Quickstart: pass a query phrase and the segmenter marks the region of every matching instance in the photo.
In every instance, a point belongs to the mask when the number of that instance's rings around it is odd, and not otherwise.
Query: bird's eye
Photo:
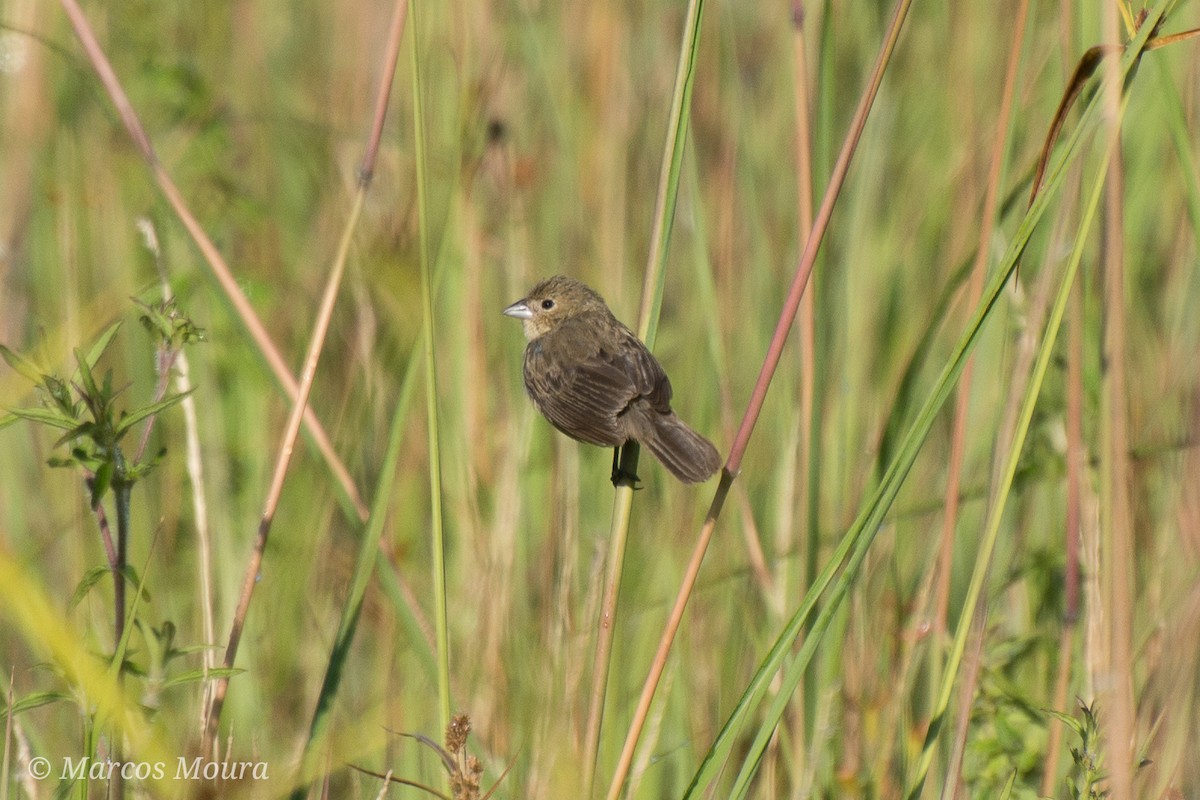
[[[545,310],[551,310],[555,305],[555,301],[552,299],[546,299],[541,302],[541,308]]]

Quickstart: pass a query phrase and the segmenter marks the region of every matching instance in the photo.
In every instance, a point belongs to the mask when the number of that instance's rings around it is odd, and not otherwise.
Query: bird
[[[627,442],[636,441],[648,449],[676,478],[691,485],[709,479],[721,467],[721,456],[713,444],[682,421],[671,408],[672,386],[663,368],[638,337],[615,317],[601,296],[578,280],[560,274],[541,281],[523,298],[503,309],[503,314],[521,320],[528,343],[524,352],[523,373],[525,388],[535,406],[555,428],[575,440],[595,445],[615,447],[613,485],[633,476],[622,476],[617,467],[620,450]]]

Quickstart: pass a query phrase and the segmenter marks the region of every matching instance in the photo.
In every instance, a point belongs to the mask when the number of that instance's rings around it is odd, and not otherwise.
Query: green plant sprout
[[[148,599],[143,580],[128,564],[132,488],[162,461],[166,447],[146,458],[147,446],[156,416],[182,401],[188,392],[166,395],[171,369],[183,346],[203,340],[203,332],[178,310],[173,300],[148,305],[135,299],[143,326],[156,338],[157,389],[153,401],[127,411],[118,410],[118,400],[126,387],[115,387],[111,369],[98,378],[97,365],[111,346],[121,326],[120,320],[106,328],[85,352],[75,348],[76,371],[68,381],[38,367],[32,360],[0,344],[0,358],[37,387],[40,402],[35,406],[11,409],[0,421],[0,429],[22,419],[63,432],[53,447],[66,446],[68,455],[48,458],[49,467],[80,469],[88,491],[90,507],[98,522],[108,566],[89,569],[76,586],[69,603],[76,606],[106,573],[112,573],[114,583],[113,618],[114,637],[110,668],[119,683],[126,673],[144,677],[146,684],[145,700],[151,709],[157,706],[158,691],[168,682],[163,673],[169,661],[185,652],[173,646],[174,626],[169,622],[155,630],[137,618],[135,598],[131,615],[147,643],[150,662],[143,671],[125,660],[131,631],[127,631],[126,582],[132,583],[141,599]],[[129,457],[123,445],[127,435],[143,422],[141,439]],[[116,537],[112,533],[104,503],[111,491],[116,517]],[[113,796],[120,797],[124,791],[114,777]],[[200,679],[190,673],[171,682]],[[111,752],[119,761],[121,748],[116,742]],[[88,741],[95,742],[89,730]]]

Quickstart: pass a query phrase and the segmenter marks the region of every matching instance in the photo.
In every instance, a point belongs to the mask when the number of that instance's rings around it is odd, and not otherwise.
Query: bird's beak
[[[523,299],[509,306],[503,310],[503,314],[511,317],[523,320],[530,320],[534,314]]]

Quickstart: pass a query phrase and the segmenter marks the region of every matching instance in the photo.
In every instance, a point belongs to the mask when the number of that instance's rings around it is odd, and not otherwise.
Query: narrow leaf
[[[138,409],[125,415],[116,425],[116,434],[118,438],[139,422],[149,417],[157,414],[175,405],[193,391],[194,387],[185,392],[174,395],[163,400]]]
[[[45,375],[42,379],[42,385],[63,414],[74,419],[79,418],[79,412],[76,404],[66,383],[54,375]]]
[[[191,670],[181,673],[163,681],[162,685],[164,688],[202,681],[206,679],[223,678],[230,678],[247,671],[242,668],[212,668],[206,671],[202,669]]]
[[[91,366],[82,354],[79,348],[75,348],[74,352],[78,365],[78,374],[86,396],[95,399],[99,394],[99,390],[91,370]]]
[[[142,600],[149,603],[153,599],[136,569],[131,565],[127,564],[124,568],[123,572],[125,579],[139,594]]]
[[[34,383],[40,383],[42,380],[42,371],[37,368],[33,363],[23,356],[4,345],[0,344],[0,356],[14,370]]]
[[[84,598],[98,582],[111,572],[110,568],[106,566],[97,566],[88,570],[77,585],[70,599],[68,607],[73,610]]]
[[[20,418],[65,430],[73,430],[78,422],[57,410],[42,408],[22,408],[20,409],[11,409],[9,413]]]
[[[439,755],[448,773],[452,775],[456,772],[457,766],[453,756],[440,745],[428,737],[422,734],[416,733],[399,732],[401,736],[412,738],[425,745]]]
[[[13,715],[61,701],[69,701],[73,699],[71,695],[60,692],[47,691],[33,693],[13,703],[10,711]],[[7,712],[0,708],[0,718],[4,717]]]
[[[89,370],[93,368],[110,345],[115,335],[121,326],[122,322],[118,320],[103,331],[92,346],[88,353],[86,361]]]
[[[1014,769],[1011,773],[998,799],[999,800],[1008,800],[1012,795],[1017,775],[1017,773]]]
[[[114,472],[114,464],[112,460],[105,460],[96,471],[93,479],[91,483],[91,508],[96,509],[100,504],[111,485]]]
[[[60,437],[53,445],[57,447],[79,438],[84,437],[91,437],[94,441],[98,427],[94,422],[88,421],[73,427]]]

